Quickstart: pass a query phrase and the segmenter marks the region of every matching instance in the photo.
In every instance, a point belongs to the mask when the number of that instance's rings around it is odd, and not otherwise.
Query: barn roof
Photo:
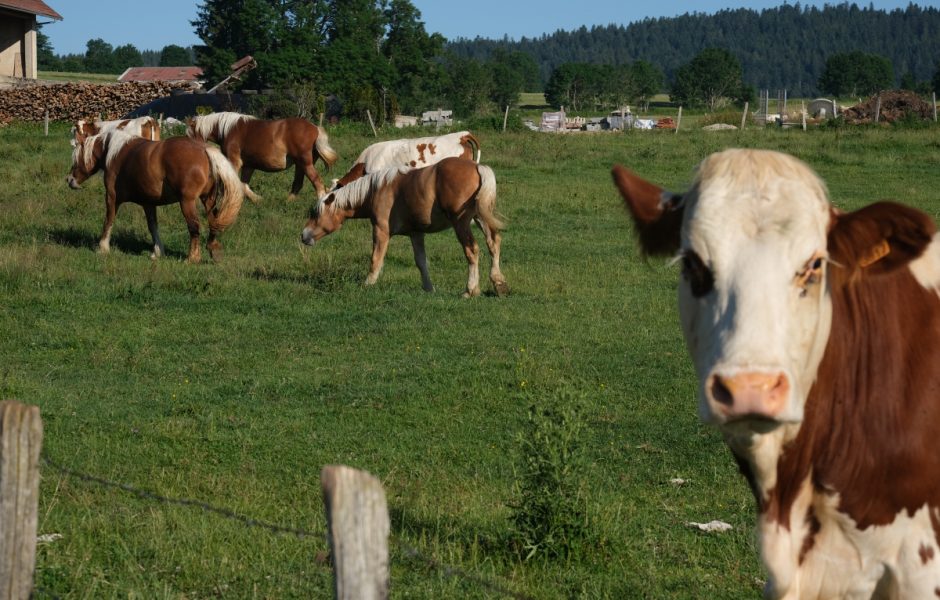
[[[0,0],[0,8],[6,8],[25,13],[44,16],[59,20],[64,19],[58,13],[41,0]]]
[[[117,80],[123,82],[136,81],[181,81],[194,82],[200,79],[203,72],[200,67],[192,66],[187,66],[183,67],[132,67],[126,70]]]

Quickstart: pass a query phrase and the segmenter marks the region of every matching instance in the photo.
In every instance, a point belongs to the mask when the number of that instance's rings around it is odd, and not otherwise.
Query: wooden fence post
[[[932,96],[933,118],[934,122],[937,122],[938,118],[937,107],[936,92],[932,92]]]
[[[876,123],[878,123],[880,119],[881,105],[881,96],[880,91],[877,96],[876,103],[874,121]]]
[[[39,461],[42,439],[42,425],[38,407],[23,405],[13,401],[0,402],[0,600],[27,600],[32,594],[37,538],[39,469]]]
[[[741,121],[740,129],[743,131],[745,129],[747,116],[748,113],[749,103],[747,100],[745,103]]]
[[[340,465],[332,465],[322,468],[321,477],[334,573],[334,596],[336,600],[386,600],[389,595],[389,567],[388,538],[390,531],[390,522],[385,494],[381,484],[376,478],[368,473]]]
[[[682,106],[680,105],[678,109],[678,113],[675,133],[678,134],[679,128],[681,124],[682,110]]]
[[[49,113],[47,108],[44,113],[44,135],[48,137],[49,131]]]
[[[507,127],[508,115],[509,109],[509,105],[507,105],[505,110],[502,131],[505,132]]]
[[[377,138],[377,133],[370,110],[368,108],[367,110],[367,116],[375,138],[376,136]]]

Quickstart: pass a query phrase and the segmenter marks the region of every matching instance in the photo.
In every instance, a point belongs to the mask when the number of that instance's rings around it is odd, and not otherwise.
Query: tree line
[[[206,81],[213,85],[227,75],[231,64],[250,53],[259,65],[236,85],[298,91],[320,110],[363,118],[367,111],[381,123],[396,114],[415,114],[438,107],[450,108],[463,117],[492,113],[516,102],[521,91],[544,91],[549,105],[604,112],[627,104],[644,105],[657,93],[668,92],[673,101],[715,109],[728,101],[742,103],[755,97],[756,87],[787,88],[791,94],[828,92],[837,95],[861,95],[896,86],[898,76],[909,87],[925,91],[940,82],[935,60],[940,54],[940,9],[923,9],[915,5],[888,13],[850,4],[802,9],[799,4],[756,12],[744,9],[644,21],[626,26],[598,27],[543,36],[537,40],[460,40],[450,43],[439,34],[427,32],[418,9],[408,0],[203,0],[192,26],[204,44],[190,48],[169,45],[159,52],[138,50],[130,44],[113,48],[102,39],[89,40],[85,55],[54,56],[46,36],[39,37],[40,69],[113,73],[141,65],[185,66],[195,63],[203,68]],[[837,31],[851,31],[858,45],[888,25],[896,48],[904,47],[904,60],[856,49],[819,55],[819,39],[838,38]],[[795,65],[802,69],[796,82],[772,84]],[[717,44],[698,48],[711,39]]]
[[[679,69],[707,48],[725,48],[741,63],[745,83],[757,88],[788,89],[792,95],[811,96],[820,93],[819,82],[829,56],[856,51],[885,57],[894,67],[895,85],[902,80],[920,82],[928,81],[935,72],[940,54],[940,9],[909,4],[906,8],[886,11],[845,2],[822,7],[804,6],[797,2],[766,10],[736,9],[723,10],[713,14],[689,13],[673,18],[649,18],[626,25],[582,27],[573,31],[559,31],[534,38],[508,39],[457,39],[446,45],[449,50],[461,57],[485,60],[498,49],[525,52],[537,61],[541,81],[547,83],[555,69],[565,63],[616,65],[642,60],[659,66],[668,81],[673,81]]]

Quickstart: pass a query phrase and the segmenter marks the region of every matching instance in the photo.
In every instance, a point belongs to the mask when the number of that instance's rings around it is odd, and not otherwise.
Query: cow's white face
[[[685,198],[679,251],[683,270],[678,294],[682,327],[699,379],[699,410],[702,420],[742,433],[768,431],[780,424],[801,422],[804,405],[826,345],[831,323],[831,304],[826,288],[826,237],[831,214],[824,185],[806,165],[787,155],[767,151],[731,150],[710,156],[700,165],[696,182]]]

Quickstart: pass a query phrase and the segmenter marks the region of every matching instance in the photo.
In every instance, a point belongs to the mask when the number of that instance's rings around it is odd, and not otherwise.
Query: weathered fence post
[[[377,132],[369,109],[367,109],[367,116],[375,138],[376,136],[377,138]]]
[[[880,91],[877,96],[876,103],[874,121],[876,123],[878,123],[880,119],[881,103],[881,96]]]
[[[933,119],[936,123],[938,119],[937,106],[936,92],[933,92],[932,95],[933,118]]]
[[[39,461],[42,439],[42,426],[38,407],[23,405],[13,401],[0,402],[0,600],[26,600],[32,594],[37,538],[39,469]]]
[[[805,105],[805,101],[801,100],[801,112],[802,130],[805,131],[807,130],[807,113]]]
[[[49,114],[48,109],[46,109],[44,115],[44,135],[48,137],[49,131]]]
[[[745,128],[748,111],[749,106],[749,102],[747,100],[745,103],[741,121],[740,129],[743,131]]]
[[[508,115],[509,109],[509,105],[507,105],[505,110],[502,131],[505,132],[507,127]]]
[[[389,569],[388,538],[390,530],[390,522],[384,490],[378,479],[368,473],[340,465],[331,465],[323,468],[321,477],[334,573],[334,597],[338,600],[387,600],[389,593]]]
[[[678,109],[678,113],[675,131],[677,135],[681,124],[682,110],[682,106],[680,105]]]

